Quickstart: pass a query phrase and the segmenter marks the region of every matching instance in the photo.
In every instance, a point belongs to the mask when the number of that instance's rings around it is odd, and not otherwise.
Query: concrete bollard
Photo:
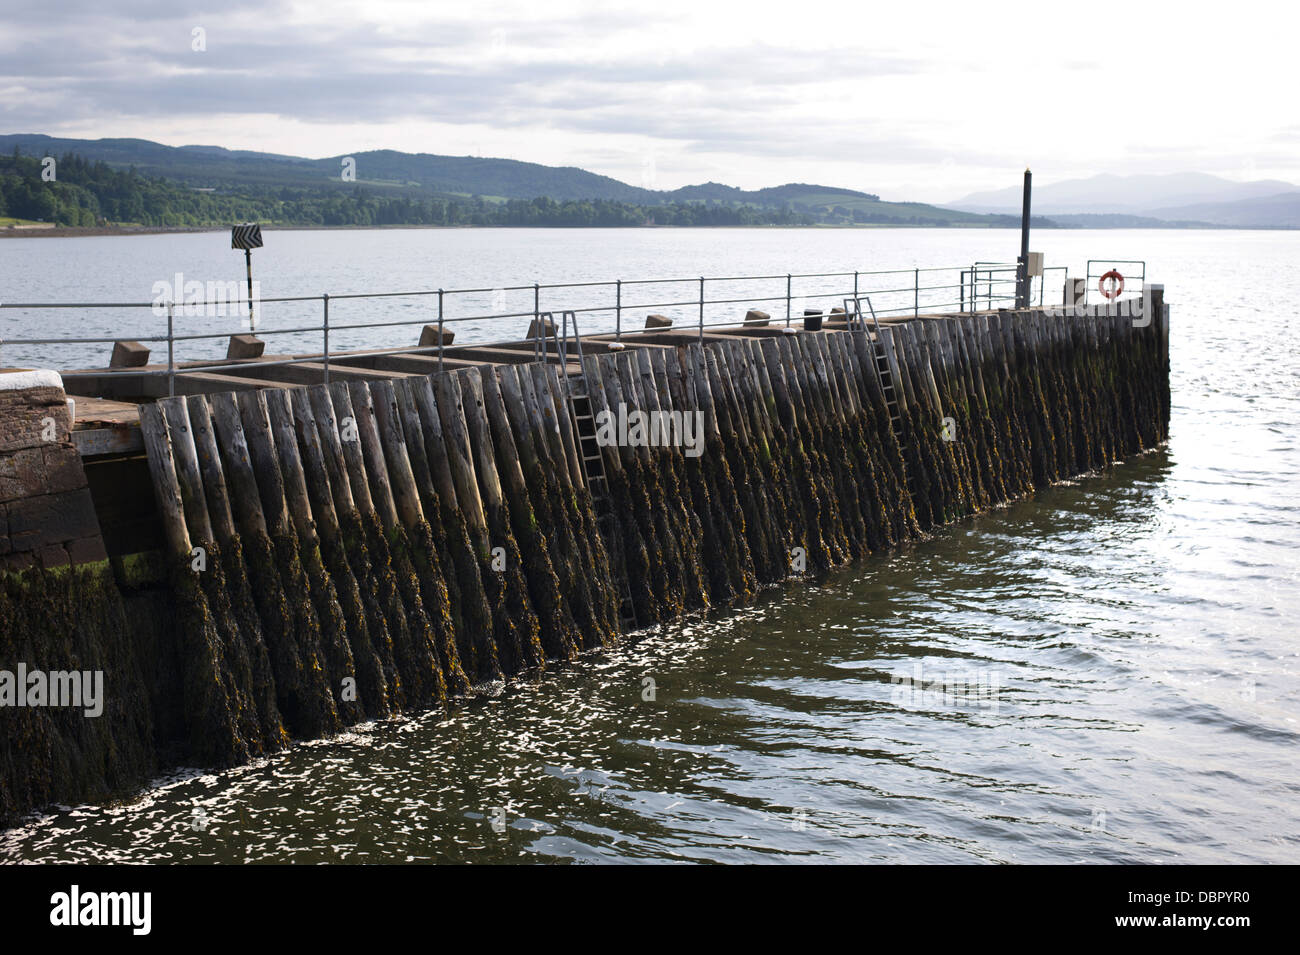
[[[770,319],[770,314],[763,311],[755,309],[751,309],[746,314],[744,321],[745,326],[768,326]]]
[[[118,368],[139,367],[147,365],[151,349],[136,341],[123,340],[114,342],[110,363],[110,368]]]
[[[444,329],[440,331],[438,325],[430,324],[423,327],[419,342],[420,347],[435,347],[440,344],[444,346],[449,345],[454,341],[455,331]]]
[[[237,334],[230,337],[226,356],[226,360],[244,360],[260,358],[263,354],[265,349],[265,342],[253,334]]]
[[[666,316],[659,314],[649,314],[646,319],[645,326],[646,329],[671,327],[673,323],[672,319]]]
[[[539,337],[539,327],[541,330],[541,337],[550,338],[556,337],[556,328],[553,322],[547,318],[531,320],[526,338],[533,340]]]

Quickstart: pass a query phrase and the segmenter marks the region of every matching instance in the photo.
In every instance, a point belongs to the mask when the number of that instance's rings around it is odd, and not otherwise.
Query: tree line
[[[547,198],[496,200],[479,196],[466,197],[391,193],[365,187],[251,186],[244,191],[200,190],[160,177],[153,177],[70,154],[57,159],[22,155],[16,148],[12,155],[0,157],[0,216],[78,227],[133,225],[156,227],[203,227],[251,220],[271,225],[334,226],[432,225],[437,226],[564,226],[573,227],[810,225],[820,223],[923,224],[920,218],[871,214],[842,207],[826,210],[788,202],[779,207],[713,200],[642,204],[607,199],[559,200]]]

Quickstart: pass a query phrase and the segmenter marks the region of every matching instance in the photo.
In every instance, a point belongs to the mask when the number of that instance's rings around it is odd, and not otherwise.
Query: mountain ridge
[[[1204,218],[1188,212],[1192,207],[1265,199],[1300,191],[1300,187],[1280,180],[1235,181],[1205,173],[1146,174],[1127,176],[1105,173],[1094,176],[1034,186],[1033,210],[1044,215],[1123,214],[1170,220]],[[1021,195],[1018,187],[973,193],[950,203],[946,207],[970,211],[1005,213],[1020,208]]]
[[[546,198],[558,201],[601,200],[648,206],[699,203],[801,212],[829,224],[859,224],[1009,226],[1015,224],[997,217],[946,209],[923,203],[889,203],[874,194],[852,189],[794,182],[749,191],[713,181],[660,191],[636,186],[573,166],[551,166],[510,159],[413,153],[380,148],[318,159],[200,144],[170,146],[137,138],[75,139],[28,133],[0,135],[0,154],[18,150],[29,155],[75,155],[179,183],[191,188],[222,192],[251,191],[266,195],[289,190],[350,191],[362,186],[381,195],[481,199],[497,202]],[[342,179],[346,159],[354,160],[355,180]]]

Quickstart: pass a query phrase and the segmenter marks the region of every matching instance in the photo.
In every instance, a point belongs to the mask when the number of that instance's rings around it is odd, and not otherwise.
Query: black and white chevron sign
[[[259,224],[240,224],[232,227],[232,249],[248,249],[259,248],[263,246]]]

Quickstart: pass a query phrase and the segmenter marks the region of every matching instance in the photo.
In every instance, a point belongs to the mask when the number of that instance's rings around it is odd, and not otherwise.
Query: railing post
[[[702,346],[704,337],[704,311],[705,289],[705,281],[704,277],[700,277],[699,282],[699,341]]]
[[[914,317],[919,316],[919,267],[914,268]]]
[[[539,283],[534,282],[534,300],[535,360],[540,361],[544,359],[544,341],[543,330],[540,323],[540,288]]]
[[[323,310],[323,381],[326,386],[330,383],[329,346],[329,294],[325,292],[322,296]]]
[[[167,308],[167,335],[168,357],[168,394],[170,398],[175,395],[174,386],[175,373],[174,350],[174,303],[169,302]]]
[[[790,327],[791,317],[791,310],[792,276],[788,272],[787,277],[786,300],[786,327]]]
[[[444,291],[441,287],[438,291],[438,329],[439,333],[438,348],[438,370],[440,375],[443,374],[444,328]]]
[[[859,293],[859,273],[856,269],[853,274],[854,276],[854,283],[853,292],[855,303],[860,296]]]
[[[621,279],[616,281],[616,342],[621,342]]]

